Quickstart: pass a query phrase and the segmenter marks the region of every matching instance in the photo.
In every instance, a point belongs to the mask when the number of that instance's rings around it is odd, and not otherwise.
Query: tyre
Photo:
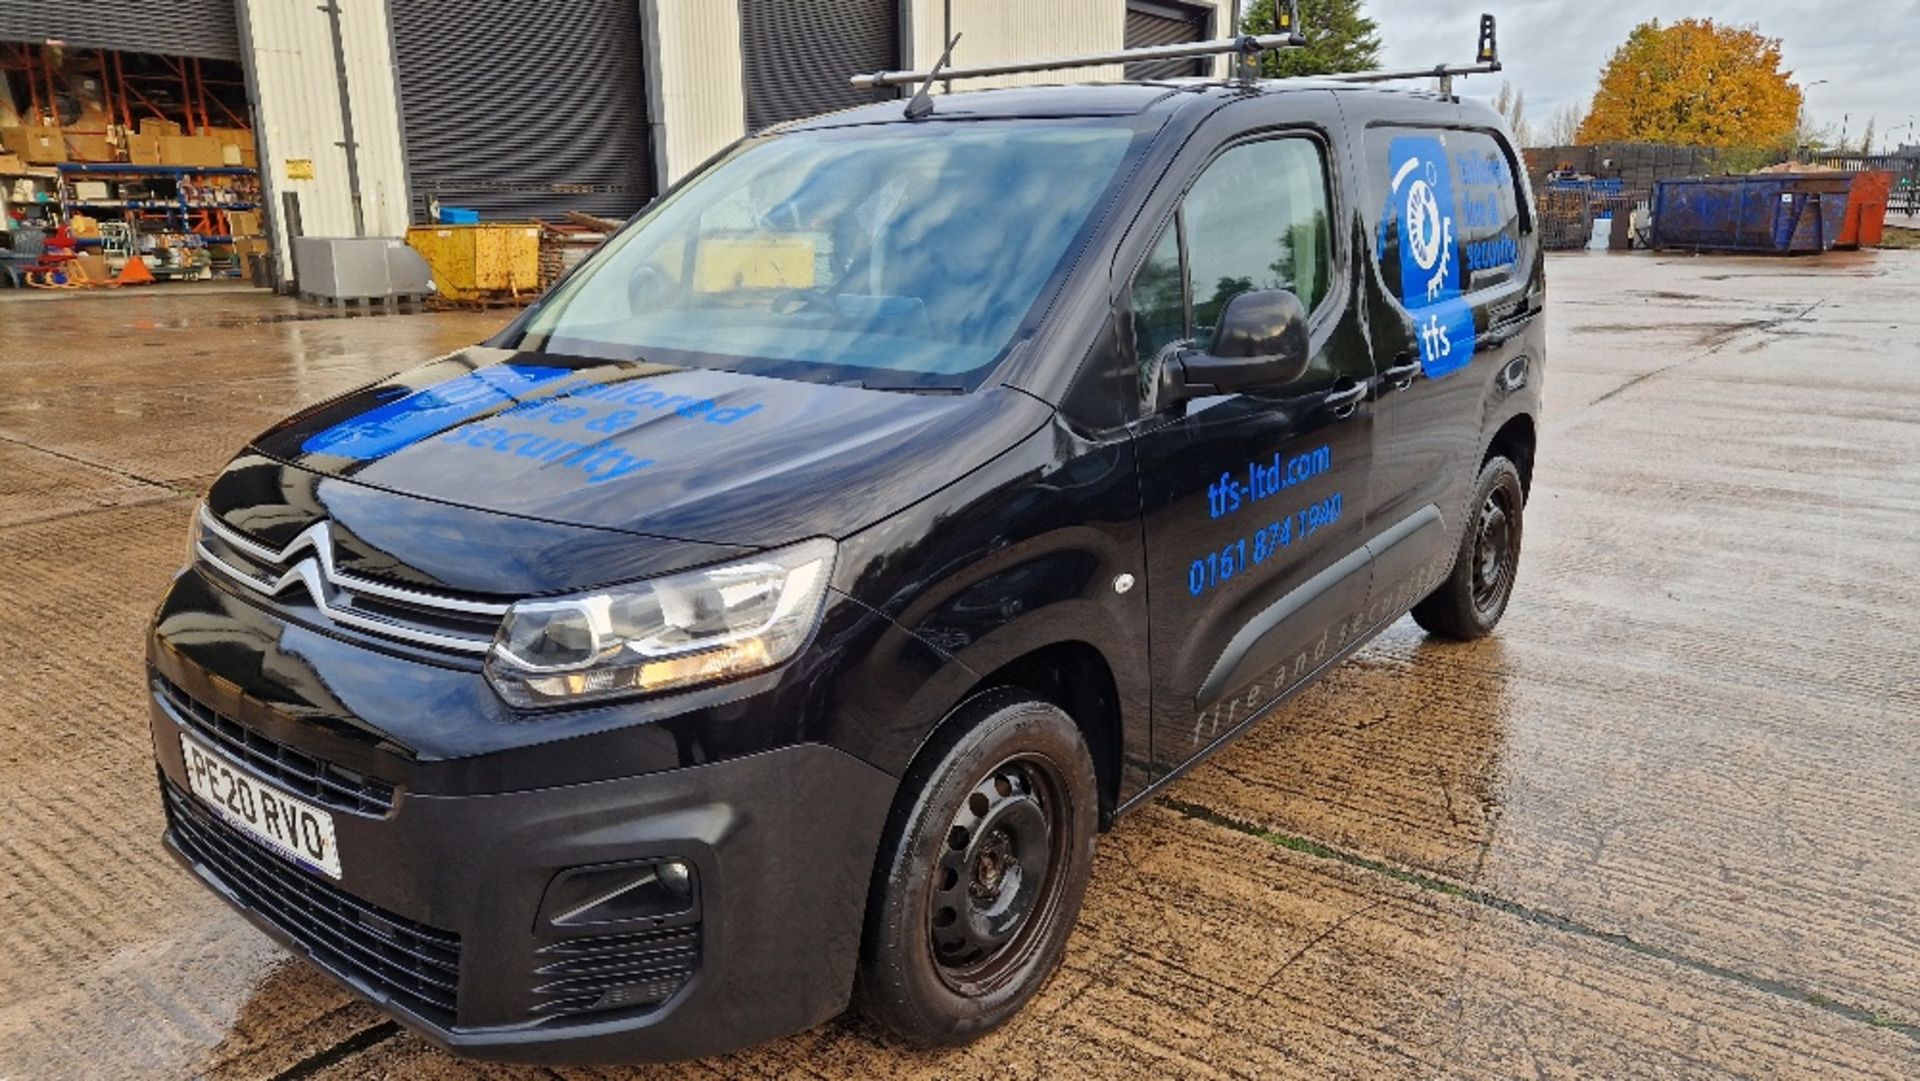
[[[1507,458],[1496,456],[1487,461],[1479,474],[1470,505],[1472,509],[1450,575],[1435,591],[1413,607],[1412,614],[1418,625],[1436,636],[1469,641],[1487,635],[1500,620],[1508,604],[1516,577],[1521,548],[1525,493],[1518,470]]]
[[[1076,723],[1056,706],[1022,692],[1005,690],[978,696],[960,707],[909,773],[880,851],[855,994],[861,1013],[908,1043],[926,1046],[954,1045],[977,1038],[1007,1021],[1034,995],[1057,967],[1079,911],[1091,868],[1097,824],[1097,786],[1089,753]]]

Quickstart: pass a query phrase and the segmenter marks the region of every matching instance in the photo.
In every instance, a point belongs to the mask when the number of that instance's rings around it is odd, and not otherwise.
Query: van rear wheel
[[[911,1044],[952,1045],[975,1039],[1010,1019],[1039,989],[1060,963],[1090,876],[1097,822],[1097,787],[1087,747],[1074,720],[1049,703],[1017,691],[995,691],[967,702],[915,765],[882,847],[862,954],[857,996],[863,1014]]]
[[[1525,493],[1518,470],[1508,458],[1496,456],[1487,461],[1476,480],[1471,513],[1451,572],[1442,585],[1412,608],[1412,616],[1422,628],[1440,637],[1468,640],[1488,635],[1505,612],[1516,578],[1521,547]]]

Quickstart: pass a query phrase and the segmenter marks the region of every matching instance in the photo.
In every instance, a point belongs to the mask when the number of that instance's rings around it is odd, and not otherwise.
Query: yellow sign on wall
[[[312,159],[298,158],[290,158],[285,161],[287,179],[292,180],[311,180],[315,178],[315,173]]]

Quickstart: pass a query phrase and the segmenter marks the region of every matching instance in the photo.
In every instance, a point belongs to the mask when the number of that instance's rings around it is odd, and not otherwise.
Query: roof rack
[[[885,71],[851,77],[851,85],[858,89],[875,89],[921,84],[925,86],[936,77],[942,80],[1025,73],[1112,64],[1230,54],[1251,57],[1270,50],[1305,47],[1306,40],[1298,31],[1297,0],[1289,0],[1277,9],[1279,33],[1118,50],[1110,52],[962,67],[945,67],[943,63],[928,71]]]
[[[1451,65],[1443,63],[1432,67],[1343,73],[1321,76],[1325,80],[1356,83],[1372,83],[1410,79],[1435,78],[1440,80],[1440,92],[1446,96],[1452,96],[1452,77],[1497,72],[1502,70],[1497,51],[1496,21],[1492,14],[1481,14],[1475,63],[1465,65]]]
[[[1232,53],[1240,55],[1239,77],[1246,78],[1251,59],[1264,51],[1304,47],[1307,41],[1299,29],[1297,0],[1289,0],[1277,10],[1279,33],[1120,50],[1111,52],[1038,59],[968,67],[947,67],[953,47],[959,39],[957,33],[934,68],[923,71],[886,71],[850,77],[851,85],[859,90],[919,85],[907,115],[915,119],[933,110],[929,94],[933,81],[1055,70],[1120,63],[1197,57]],[[1451,97],[1453,77],[1502,71],[1497,49],[1496,19],[1492,14],[1481,14],[1476,55],[1473,64],[1440,64],[1429,67],[1341,73],[1303,77],[1321,80],[1363,84],[1427,78],[1439,79],[1441,94]]]

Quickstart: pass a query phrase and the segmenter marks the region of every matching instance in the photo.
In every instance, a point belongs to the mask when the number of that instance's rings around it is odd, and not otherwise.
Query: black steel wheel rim
[[[1004,986],[1038,950],[1060,900],[1070,830],[1063,785],[1055,768],[1043,758],[1022,755],[1008,758],[985,773],[971,788],[945,833],[932,875],[929,932],[933,958],[941,979],[956,992],[977,997]]]
[[[1482,614],[1495,612],[1504,601],[1513,582],[1517,561],[1517,507],[1507,485],[1500,485],[1488,493],[1478,516],[1473,564],[1473,603]]]

